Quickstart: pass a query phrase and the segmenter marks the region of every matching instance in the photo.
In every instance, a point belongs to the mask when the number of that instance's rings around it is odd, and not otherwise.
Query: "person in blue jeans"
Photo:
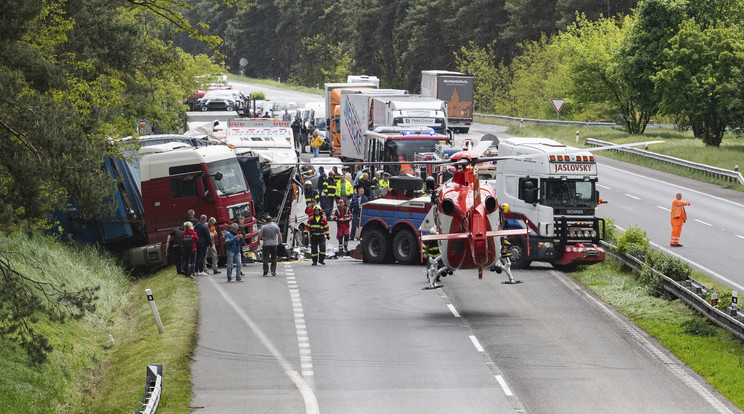
[[[356,229],[359,224],[361,205],[367,202],[367,198],[363,187],[355,187],[355,193],[352,197],[350,207],[352,218],[351,222],[350,239],[356,239]]]
[[[236,267],[235,276],[236,281],[241,282],[243,281],[242,266],[242,246],[245,244],[243,234],[239,232],[237,223],[232,223],[224,235],[227,260],[227,281],[231,283],[232,268],[234,262]]]

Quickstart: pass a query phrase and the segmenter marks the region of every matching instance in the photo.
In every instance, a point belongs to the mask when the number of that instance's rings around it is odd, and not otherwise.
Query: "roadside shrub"
[[[646,263],[661,273],[676,281],[683,281],[690,278],[692,271],[689,265],[674,257],[655,252],[651,252],[648,256]]]
[[[712,337],[716,335],[716,328],[708,320],[701,317],[693,317],[681,324],[684,333],[690,335],[702,337]]]
[[[251,99],[260,100],[266,100],[265,94],[262,92],[255,92],[251,94]]]
[[[666,297],[666,292],[663,288],[663,278],[655,273],[653,271],[651,267],[645,264],[638,278],[639,282],[646,287],[648,294],[655,297]]]
[[[627,253],[631,246],[635,246],[646,250],[650,250],[650,242],[647,236],[647,233],[639,228],[633,227],[629,227],[624,234],[618,237],[617,250],[620,253]]]
[[[604,234],[604,240],[610,243],[616,242],[617,238],[617,231],[614,219],[610,218],[604,218],[604,224],[600,223],[600,230],[603,226]]]

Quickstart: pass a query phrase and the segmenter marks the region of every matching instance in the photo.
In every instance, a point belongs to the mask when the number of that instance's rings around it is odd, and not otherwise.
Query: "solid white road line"
[[[715,409],[719,413],[724,414],[733,413],[713,394],[693,377],[685,371],[683,367],[676,361],[666,355],[662,350],[647,339],[639,332],[640,328],[635,328],[620,317],[601,301],[589,293],[588,290],[579,285],[575,282],[559,272],[552,271],[559,281],[582,296],[586,300],[594,305],[618,327],[622,331],[628,335],[650,354],[654,357],[677,378],[684,384],[699,395]]]
[[[244,322],[280,365],[286,374],[300,392],[304,401],[306,414],[320,414],[317,398],[314,392],[302,376],[293,368],[289,362],[279,351],[273,343],[253,320],[247,314],[224,290],[216,281],[214,278],[209,278],[210,282],[227,303]]]

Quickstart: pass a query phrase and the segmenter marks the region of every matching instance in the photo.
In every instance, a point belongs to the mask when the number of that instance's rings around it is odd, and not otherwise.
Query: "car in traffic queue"
[[[197,110],[202,111],[235,111],[240,114],[244,113],[245,109],[247,106],[248,99],[242,92],[235,90],[210,90],[205,93],[203,97],[197,101]]]

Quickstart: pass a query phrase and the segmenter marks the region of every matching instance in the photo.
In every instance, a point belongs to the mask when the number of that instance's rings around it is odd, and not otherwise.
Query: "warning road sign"
[[[565,102],[565,99],[551,99],[551,102],[555,109],[557,113],[561,113],[560,112]]]

